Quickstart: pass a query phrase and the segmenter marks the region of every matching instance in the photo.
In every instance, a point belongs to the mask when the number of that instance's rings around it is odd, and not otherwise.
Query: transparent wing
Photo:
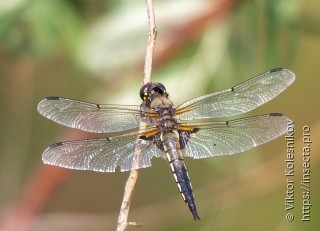
[[[83,130],[86,131],[98,133],[104,133],[117,132],[131,129],[138,128],[140,123],[142,112],[140,106],[122,105],[110,105],[96,104],[59,97],[49,97],[41,101],[38,105],[38,110],[40,114],[62,125]],[[143,111],[144,115],[155,115],[155,113]],[[148,118],[149,124],[153,122],[153,119]]]
[[[91,170],[101,172],[115,172],[116,167],[119,166],[121,171],[127,171],[135,169],[150,167],[152,157],[161,157],[161,150],[156,147],[153,143],[146,140],[137,139],[138,135],[136,134],[131,134],[110,138],[94,139],[62,142],[51,145],[45,150],[42,156],[42,161],[47,164],[71,169],[86,170]],[[137,148],[141,151],[138,159],[135,159],[135,149]]]
[[[184,103],[176,108],[176,112],[180,117],[181,120],[187,120],[209,118],[218,118],[238,115],[252,110],[274,98],[284,90],[294,81],[295,77],[294,73],[286,69],[278,68],[264,73],[250,79],[229,89],[195,98]]]
[[[185,147],[185,151],[184,155],[190,157],[197,159],[215,156],[229,155],[239,153],[268,142],[282,135],[287,132],[288,123],[292,122],[284,115],[275,113],[251,117],[250,117],[224,122],[190,123],[182,124],[182,128],[184,126],[195,127],[194,133],[188,136],[182,133],[181,141]]]

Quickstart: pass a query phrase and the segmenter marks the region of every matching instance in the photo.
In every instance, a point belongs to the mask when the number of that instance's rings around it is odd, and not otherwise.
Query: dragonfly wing
[[[150,167],[152,157],[161,157],[161,150],[156,147],[153,143],[142,139],[138,139],[138,134],[131,134],[111,138],[93,139],[62,142],[51,145],[45,150],[42,156],[42,161],[47,164],[72,169],[85,170],[89,170],[101,172],[115,172],[116,167],[119,166],[121,171],[127,171],[135,169]],[[138,149],[140,154],[136,159],[135,150]]]
[[[177,107],[176,112],[180,117],[181,120],[188,120],[210,118],[218,118],[238,115],[252,110],[274,98],[284,90],[294,81],[295,77],[294,73],[286,69],[278,68],[264,73],[252,78],[229,89],[195,98],[188,101]]]
[[[188,131],[180,133],[181,142],[184,147],[185,151],[184,155],[196,159],[217,156],[229,155],[239,153],[268,142],[282,135],[287,132],[288,123],[292,121],[284,115],[275,113],[257,116],[222,122],[190,123],[182,124],[182,126],[196,127],[191,135]]]
[[[114,105],[96,104],[59,97],[49,97],[41,101],[38,105],[38,110],[40,114],[58,123],[68,127],[80,129],[86,131],[98,133],[109,133],[122,131],[140,127],[139,126],[142,114],[141,108],[139,106],[123,105]],[[148,118],[149,123],[154,122],[149,119]],[[145,116],[148,112],[143,112]]]

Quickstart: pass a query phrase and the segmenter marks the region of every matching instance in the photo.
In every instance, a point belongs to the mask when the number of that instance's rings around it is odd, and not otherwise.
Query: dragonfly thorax
[[[166,104],[164,105],[163,105],[157,109],[156,110],[159,116],[159,118],[156,125],[158,130],[162,133],[166,133],[175,130],[177,130],[179,126],[178,125],[177,116],[176,118],[175,110],[172,106],[172,104]]]

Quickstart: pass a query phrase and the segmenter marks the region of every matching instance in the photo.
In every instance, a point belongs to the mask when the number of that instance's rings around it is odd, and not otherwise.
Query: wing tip
[[[293,81],[294,83],[295,77],[295,75],[291,70],[280,67],[276,68],[274,68],[269,71],[269,73],[273,73],[282,71],[283,72],[287,74],[285,76],[290,79],[289,84],[290,85]]]
[[[272,117],[280,117],[285,118],[288,122],[292,122],[292,120],[288,117],[285,115],[281,113],[269,113],[268,115]]]
[[[43,99],[38,103],[37,108],[38,111],[41,115],[46,116],[44,112],[48,102],[46,101],[59,100],[61,99],[61,97],[53,96],[48,96],[50,97],[45,97],[47,98]]]
[[[52,164],[52,162],[48,160],[48,156],[50,156],[51,152],[50,152],[51,150],[64,144],[63,142],[59,142],[52,144],[46,148],[42,155],[42,160],[44,164],[54,165],[56,164]]]

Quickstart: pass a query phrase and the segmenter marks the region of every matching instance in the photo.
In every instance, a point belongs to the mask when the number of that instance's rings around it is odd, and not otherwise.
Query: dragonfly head
[[[140,90],[140,96],[143,101],[145,101],[147,106],[150,106],[150,103],[157,97],[163,97],[168,98],[168,94],[164,85],[160,83],[146,83],[148,84],[144,84]]]

